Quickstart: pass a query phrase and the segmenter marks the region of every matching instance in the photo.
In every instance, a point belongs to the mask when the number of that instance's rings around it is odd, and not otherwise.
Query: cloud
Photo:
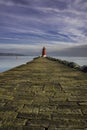
[[[41,55],[42,50],[43,46],[45,46],[47,50],[47,54],[48,56],[51,55],[66,56],[82,56],[80,55],[85,56],[87,56],[86,49],[87,49],[87,45],[84,45],[86,44],[80,46],[79,44],[73,45],[73,43],[69,43],[69,45],[66,44],[68,43],[62,42],[63,43],[53,42],[56,44],[50,44],[43,42],[43,43],[27,44],[23,45],[25,44],[0,44],[0,54],[1,52],[6,53],[6,52],[9,53],[17,53],[21,54],[36,55]]]
[[[21,4],[26,5],[30,3],[26,0],[9,0],[16,4]]]
[[[70,6],[76,10],[85,12],[86,10],[87,12],[87,1],[85,0],[73,0],[72,6]]]
[[[35,46],[35,43],[44,43],[58,47],[60,47],[61,48],[64,44],[61,43],[66,43],[67,44],[67,48],[72,43],[73,45],[82,44],[84,43],[87,44],[87,26],[86,28],[87,22],[87,15],[86,10],[87,4],[86,0],[72,0],[74,1],[68,0],[52,0],[32,0],[34,1],[28,0],[0,0],[0,43],[8,44],[9,43],[15,44],[17,47],[18,43],[20,45],[24,43],[25,44],[30,44],[28,45],[34,44]],[[36,44],[36,45],[37,46],[39,44]],[[58,44],[59,46],[55,45]]]
[[[26,5],[30,3],[26,0],[1,0],[0,3],[6,5],[11,6],[16,5],[20,5],[18,6],[22,5]]]

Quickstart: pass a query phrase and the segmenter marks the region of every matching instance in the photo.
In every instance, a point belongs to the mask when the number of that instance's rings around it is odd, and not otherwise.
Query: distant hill
[[[12,53],[0,53],[0,56],[26,56],[24,54],[20,54]]]

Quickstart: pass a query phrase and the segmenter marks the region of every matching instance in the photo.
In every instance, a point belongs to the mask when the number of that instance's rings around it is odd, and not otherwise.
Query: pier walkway
[[[15,130],[16,129],[20,130],[24,129],[29,130],[87,130],[87,74],[68,67],[62,64],[58,63],[58,61],[53,61],[49,59],[41,57],[41,58],[34,59],[33,61],[15,68],[8,71],[0,74],[0,129],[3,129],[8,128],[8,130],[13,130],[13,126]]]

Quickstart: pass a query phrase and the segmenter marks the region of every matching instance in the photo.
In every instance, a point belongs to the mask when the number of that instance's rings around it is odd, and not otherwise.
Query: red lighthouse
[[[42,57],[46,57],[46,49],[47,48],[43,47],[42,52]]]

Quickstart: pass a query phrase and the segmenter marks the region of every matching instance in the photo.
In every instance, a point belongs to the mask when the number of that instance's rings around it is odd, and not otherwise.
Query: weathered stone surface
[[[69,67],[68,66],[68,62],[55,59],[51,58],[44,58],[40,57],[42,58],[35,58],[32,62],[28,62],[26,65],[22,65],[6,72],[0,74],[0,129],[5,130],[5,129],[12,130],[27,130],[25,129],[34,130],[86,130],[87,128],[87,74],[76,70],[72,69],[77,67],[75,64],[71,64],[71,68]]]

